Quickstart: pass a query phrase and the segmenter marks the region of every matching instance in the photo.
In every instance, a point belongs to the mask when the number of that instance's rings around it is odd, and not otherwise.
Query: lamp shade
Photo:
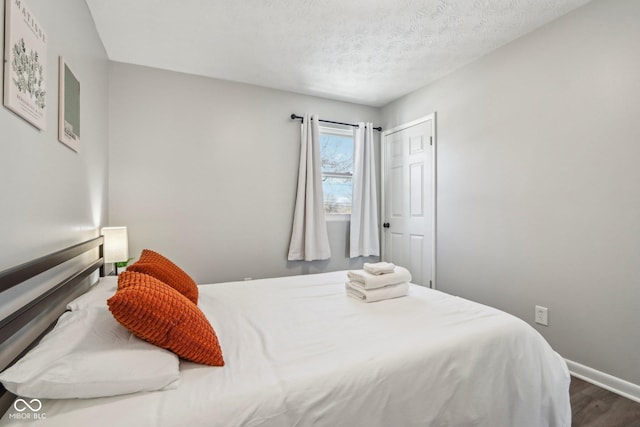
[[[129,257],[128,254],[128,240],[127,227],[102,227],[102,234],[104,238],[103,254],[105,263],[113,263],[127,261]]]

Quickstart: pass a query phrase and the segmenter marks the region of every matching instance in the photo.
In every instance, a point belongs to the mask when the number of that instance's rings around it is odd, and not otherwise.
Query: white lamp
[[[128,240],[127,227],[102,227],[102,234],[104,238],[103,255],[105,263],[115,263],[128,261],[129,258],[128,253]],[[115,271],[117,276],[117,265],[115,265]]]

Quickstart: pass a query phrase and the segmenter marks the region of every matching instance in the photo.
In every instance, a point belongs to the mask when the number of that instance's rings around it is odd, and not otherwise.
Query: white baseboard
[[[574,376],[617,394],[640,403],[640,386],[597,370],[567,359],[565,359],[570,372]]]

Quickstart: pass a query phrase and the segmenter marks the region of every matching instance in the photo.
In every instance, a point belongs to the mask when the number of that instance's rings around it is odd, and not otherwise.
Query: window
[[[320,144],[322,163],[322,180],[324,196],[325,214],[341,214],[346,215],[351,214],[352,198],[352,185],[354,140],[353,129],[344,129],[324,127],[320,127]]]

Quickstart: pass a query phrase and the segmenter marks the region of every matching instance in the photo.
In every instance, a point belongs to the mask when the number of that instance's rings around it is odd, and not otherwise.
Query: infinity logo
[[[39,412],[42,407],[42,402],[38,399],[31,399],[28,404],[23,398],[18,398],[14,403],[14,407],[16,411],[20,412],[24,412],[27,408],[34,412]],[[35,406],[31,406],[32,403]]]

